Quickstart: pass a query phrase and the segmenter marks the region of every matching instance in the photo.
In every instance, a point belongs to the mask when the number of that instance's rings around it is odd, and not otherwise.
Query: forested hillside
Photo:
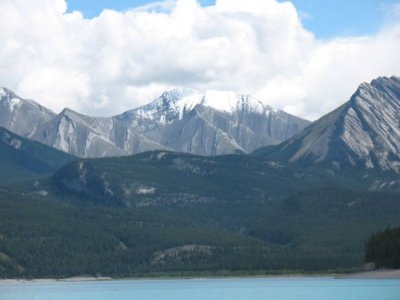
[[[67,163],[71,162],[77,158],[71,155],[37,142],[19,136],[1,127],[0,128],[0,186],[3,185],[41,177],[52,174]]]
[[[330,189],[319,189],[293,195],[278,202],[255,203],[241,202],[222,202],[138,207],[113,207],[80,202],[77,198],[61,196],[56,199],[42,192],[32,193],[23,195],[5,190],[0,190],[0,277],[38,278],[49,277],[65,277],[82,275],[119,277],[160,275],[239,274],[273,274],[285,272],[321,272],[350,270],[361,266],[363,258],[363,242],[373,232],[398,223],[400,204],[396,195],[375,193],[363,193],[346,190]]]
[[[395,228],[388,228],[384,231],[374,234],[367,240],[366,245],[366,250],[365,261],[374,263],[376,268],[391,268],[400,269],[400,226]]]

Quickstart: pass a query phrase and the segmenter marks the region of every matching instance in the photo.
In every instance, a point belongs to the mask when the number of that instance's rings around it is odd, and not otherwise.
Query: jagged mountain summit
[[[350,100],[332,112],[324,116],[309,126],[304,131],[285,142],[275,147],[261,149],[255,153],[268,158],[277,159],[286,163],[300,163],[308,166],[318,164],[328,165],[334,169],[358,168],[400,172],[400,77],[381,77],[370,82],[361,84]]]
[[[149,104],[116,117],[119,122],[123,122],[128,127],[133,127],[135,131],[165,147],[164,149],[203,155],[216,155],[230,153],[237,151],[249,152],[264,145],[276,144],[288,138],[301,131],[309,122],[265,105],[258,100],[250,96],[236,94],[232,92],[210,91],[202,92],[184,89],[167,92]]]
[[[152,150],[167,150],[204,155],[216,155],[239,152],[248,153],[262,146],[277,144],[298,133],[307,126],[310,122],[270,107],[253,97],[230,92],[214,91],[202,92],[190,89],[176,89],[163,94],[152,102],[146,105],[109,118],[97,118],[83,115],[66,108],[58,115],[49,114],[30,126],[34,131],[19,132],[19,133],[50,146],[80,157],[100,157],[129,155]],[[6,123],[0,120],[6,128],[13,130]],[[3,120],[9,118],[6,110]],[[10,97],[6,95],[2,98]]]
[[[5,88],[0,87],[0,126],[1,126],[15,133],[29,138],[37,129],[42,124],[52,119],[56,114],[50,110],[31,100],[23,99],[19,97],[13,92]]]

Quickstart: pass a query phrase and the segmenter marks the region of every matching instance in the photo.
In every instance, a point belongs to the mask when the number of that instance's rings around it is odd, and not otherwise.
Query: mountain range
[[[363,262],[364,242],[372,232],[399,224],[400,204],[399,150],[400,77],[380,77],[370,83],[361,84],[347,102],[281,143],[259,148],[251,153],[208,156],[170,151],[170,147],[129,156],[76,159],[72,157],[58,165],[48,176],[14,184],[0,189],[0,276],[64,277],[81,275],[130,276],[157,274],[192,274],[196,272],[218,272],[256,274],[274,273],[286,270],[297,272],[321,272],[359,269]],[[154,125],[170,143],[178,142],[166,137],[182,122],[188,124],[177,139],[190,129],[198,133],[206,117],[222,128],[223,120],[236,114],[238,105],[246,114],[263,111],[268,115],[264,105],[253,101],[246,107],[246,96],[230,97],[219,106],[206,102],[215,99],[213,93],[198,98],[196,92],[182,90],[166,93],[151,104],[110,119],[90,118],[65,109],[59,116],[49,112],[50,119],[36,119],[36,133],[57,137],[58,128],[63,128],[66,149],[81,137],[85,146],[87,127],[105,131],[112,127],[114,132],[126,132],[126,128],[141,128],[151,137],[147,129]],[[39,144],[5,130],[0,153],[6,162],[11,160],[6,151],[20,152],[20,142]],[[113,144],[92,135],[90,152],[105,155],[113,153]],[[288,115],[269,108],[270,116]],[[125,124],[120,131],[115,129],[118,122]],[[15,121],[20,115],[14,107]],[[230,152],[245,150],[232,147]],[[42,145],[47,151],[56,149]],[[258,116],[245,121],[251,123]],[[217,144],[223,146],[221,138]]]
[[[56,190],[101,202],[109,202],[124,206],[166,202],[207,201],[214,199],[240,198],[245,199],[280,199],[292,193],[314,188],[334,185],[347,188],[399,191],[400,187],[399,171],[400,157],[399,145],[400,95],[400,79],[397,77],[376,79],[369,84],[363,83],[345,104],[310,125],[297,135],[278,145],[261,148],[250,155],[206,157],[166,151],[149,152],[129,157],[79,161],[68,165],[54,175],[52,183]]]
[[[3,88],[0,92],[0,125],[14,132],[76,156],[90,158],[129,155],[152,150],[168,150],[203,155],[218,155],[238,152],[248,153],[263,146],[277,144],[298,133],[307,126],[310,122],[270,107],[253,97],[230,92],[212,91],[201,92],[190,89],[179,89],[166,92],[149,104],[113,117],[103,118],[86,116],[66,108],[58,115],[30,100],[24,100],[17,96],[10,90]]]

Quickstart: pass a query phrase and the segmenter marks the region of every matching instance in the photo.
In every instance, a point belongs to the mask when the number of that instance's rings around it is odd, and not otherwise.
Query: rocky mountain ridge
[[[306,166],[313,165],[327,165],[335,170],[357,167],[361,168],[400,172],[400,77],[381,77],[370,82],[361,84],[348,102],[313,123],[302,132],[285,142],[275,147],[260,149],[255,153],[269,159],[278,160],[283,163],[299,163]]]
[[[77,156],[91,158],[129,155],[152,150],[166,150],[205,155],[218,155],[239,152],[248,153],[262,146],[277,144],[300,132],[310,122],[270,107],[253,97],[230,92],[214,91],[201,92],[189,89],[178,89],[166,92],[149,104],[109,118],[89,117],[66,108],[57,115],[32,101],[22,99],[7,89],[2,90],[0,104],[9,108],[0,110],[0,125],[12,131],[63,151]],[[18,101],[19,105],[11,104]]]

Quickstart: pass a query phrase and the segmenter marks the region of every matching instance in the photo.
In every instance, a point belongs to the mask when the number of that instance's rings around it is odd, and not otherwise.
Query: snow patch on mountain
[[[272,110],[266,107],[260,100],[248,95],[241,95],[233,92],[227,91],[221,91],[209,90],[204,93],[204,97],[202,101],[203,105],[211,107],[217,110],[226,112],[232,114],[240,110],[250,111],[262,114],[267,110]]]
[[[0,98],[2,98],[6,96],[7,95],[7,91],[4,87],[0,87]]]
[[[9,102],[9,107],[11,112],[15,111],[14,110],[19,108],[22,104],[21,100],[17,98],[12,98]]]
[[[142,186],[137,189],[136,194],[141,195],[150,195],[155,194],[156,189],[153,187],[148,187]]]
[[[208,90],[204,91],[200,91],[192,89],[177,89],[163,93],[159,98],[157,98],[151,103],[140,108],[132,111],[139,115],[143,118],[152,119],[159,117],[158,121],[162,124],[168,124],[177,119],[181,120],[184,116],[186,114],[192,111],[196,106],[200,105],[212,108],[218,111],[233,114],[242,111],[252,112],[260,114],[271,113],[279,113],[280,111],[272,108],[264,104],[259,100],[249,95],[243,95],[229,91]]]

